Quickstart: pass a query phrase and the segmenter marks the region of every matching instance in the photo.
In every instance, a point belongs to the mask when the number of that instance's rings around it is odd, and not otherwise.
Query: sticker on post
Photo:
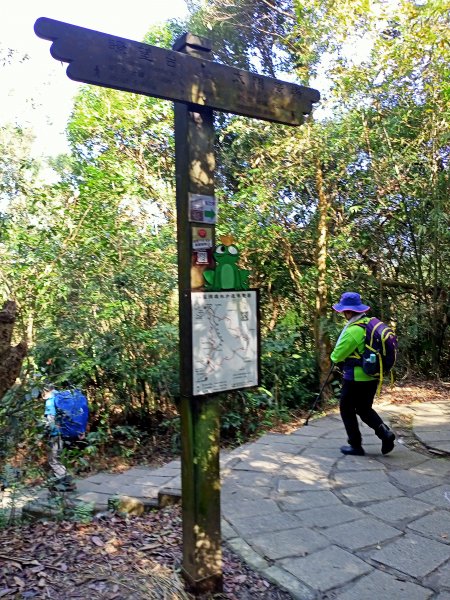
[[[192,227],[192,246],[193,250],[207,250],[212,248],[212,228],[208,227]]]
[[[197,251],[195,252],[196,256],[195,264],[198,265],[208,265],[209,263],[209,255],[208,251]]]
[[[214,196],[205,195],[189,193],[189,220],[194,222],[215,224],[217,219],[217,202]]]

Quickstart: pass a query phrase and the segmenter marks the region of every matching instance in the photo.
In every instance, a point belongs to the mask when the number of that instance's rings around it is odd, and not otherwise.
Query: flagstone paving
[[[228,545],[254,568],[296,598],[305,600],[379,600],[387,595],[394,600],[450,599],[450,403],[434,402],[399,406],[383,405],[380,410],[386,420],[394,424],[399,416],[411,418],[414,436],[421,444],[409,444],[399,431],[395,450],[387,456],[381,456],[380,442],[366,426],[362,428],[366,457],[342,456],[338,447],[346,441],[343,426],[337,413],[318,419],[290,434],[269,434],[222,456],[222,534]],[[95,502],[98,510],[105,509],[112,495],[132,496],[150,506],[181,493],[179,460],[158,469],[134,468],[120,475],[101,474],[78,481],[78,498]]]

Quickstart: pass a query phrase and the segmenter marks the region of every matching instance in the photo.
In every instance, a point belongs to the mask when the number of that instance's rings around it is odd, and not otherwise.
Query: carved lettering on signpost
[[[312,104],[318,101],[320,96],[316,90],[238,69],[186,54],[149,45],[45,18],[36,20],[35,29],[38,36],[53,41],[51,52],[54,58],[69,63],[67,74],[72,80],[208,107],[213,109],[291,125],[300,125],[312,109]]]

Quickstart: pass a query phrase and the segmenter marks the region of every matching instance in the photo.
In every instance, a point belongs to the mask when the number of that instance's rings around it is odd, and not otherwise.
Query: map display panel
[[[213,292],[192,292],[193,370],[193,396],[201,395],[256,386],[259,385],[259,328],[257,291],[249,290],[240,292],[233,291]]]

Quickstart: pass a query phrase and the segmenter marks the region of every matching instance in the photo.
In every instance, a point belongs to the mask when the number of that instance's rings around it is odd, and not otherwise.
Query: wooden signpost
[[[194,248],[213,248],[216,208],[214,193],[214,172],[215,168],[213,110],[217,110],[289,125],[300,125],[321,97],[316,90],[252,73],[211,61],[211,43],[207,40],[188,33],[178,39],[171,51],[46,18],[39,18],[35,24],[35,32],[39,37],[52,41],[51,54],[55,59],[69,63],[67,74],[72,80],[167,99],[175,102],[175,133],[179,304],[180,404],[182,449],[183,573],[193,592],[212,591],[217,592],[222,590],[222,569],[220,524],[219,401],[217,395],[196,396],[193,391],[193,373],[192,292],[203,288],[203,272],[208,265],[203,264]]]

